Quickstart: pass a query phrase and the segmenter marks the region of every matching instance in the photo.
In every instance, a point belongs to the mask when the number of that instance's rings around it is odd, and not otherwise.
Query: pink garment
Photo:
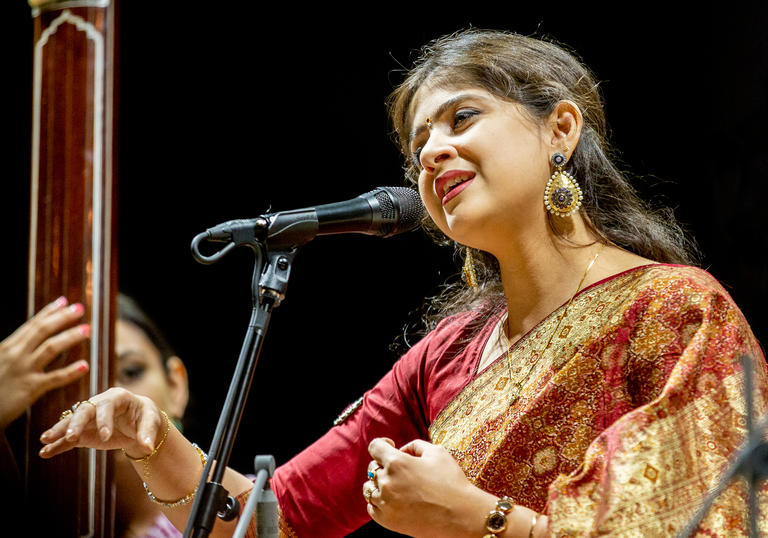
[[[151,528],[146,533],[143,538],[180,538],[184,535],[162,514],[159,514],[156,518]]]

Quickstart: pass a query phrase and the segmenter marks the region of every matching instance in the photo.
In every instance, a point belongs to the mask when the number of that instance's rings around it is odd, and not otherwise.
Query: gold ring
[[[69,409],[62,412],[59,419],[60,421],[65,419],[73,414],[72,410],[69,410]]]
[[[91,405],[95,408],[97,408],[97,405],[89,399],[82,402],[80,403],[87,403]]]
[[[369,504],[371,500],[371,498],[375,490],[375,488],[373,487],[369,487],[365,489],[364,493],[364,497]]]

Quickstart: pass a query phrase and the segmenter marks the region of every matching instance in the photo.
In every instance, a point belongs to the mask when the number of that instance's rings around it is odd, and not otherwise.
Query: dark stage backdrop
[[[671,9],[671,2],[617,8],[615,3],[572,11],[573,3],[534,9],[505,4],[455,11],[442,4],[420,9],[394,7],[258,9],[251,3],[197,6],[125,1],[122,16],[119,143],[120,287],[135,297],[158,322],[189,367],[193,399],[189,412],[189,436],[208,446],[249,318],[252,257],[248,251],[236,252],[214,266],[200,266],[190,256],[189,243],[197,233],[224,220],[348,199],[379,185],[401,185],[401,159],[391,139],[383,102],[415,48],[428,40],[470,25],[552,37],[576,50],[601,79],[612,135],[627,168],[642,176],[636,185],[646,197],[672,206],[702,247],[703,265],[719,278],[739,303],[761,342],[768,334],[768,320],[764,308],[768,276],[764,225],[767,158],[765,7],[736,12],[699,2]],[[385,240],[352,235],[318,238],[299,252],[285,303],[275,310],[232,461],[238,470],[251,471],[253,455],[267,453],[284,462],[321,434],[344,408],[374,384],[389,368],[405,345],[403,325],[417,320],[422,299],[458,272],[450,253],[436,247],[419,232]],[[6,335],[24,320],[27,256],[32,24],[24,1],[4,8],[4,55],[2,263],[4,290],[0,311],[0,334]],[[355,535],[374,536],[384,533],[369,525]]]

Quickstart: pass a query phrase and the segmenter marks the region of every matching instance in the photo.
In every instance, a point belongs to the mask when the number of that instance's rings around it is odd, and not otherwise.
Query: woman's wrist
[[[483,491],[483,496],[477,498],[482,500],[482,508],[476,509],[472,533],[479,538],[531,538],[543,536],[542,530],[547,526],[546,517],[524,506],[514,503],[512,499],[496,496]],[[477,502],[472,505],[478,507]]]
[[[157,440],[153,450],[148,454],[145,453],[140,456],[132,456],[132,450],[130,449],[123,448],[122,451],[125,456],[132,461],[144,464],[144,474],[147,474],[150,461],[158,452],[162,447],[166,439],[170,429],[170,420],[166,412],[161,410],[160,412],[162,415],[164,422],[164,426],[161,434],[159,440]]]
[[[177,429],[166,422],[160,431],[152,453],[146,455],[146,449],[140,457],[135,458],[131,455],[142,452],[126,447],[125,452],[139,477],[158,499],[176,499],[184,497],[197,486],[202,469],[200,456],[198,451]]]

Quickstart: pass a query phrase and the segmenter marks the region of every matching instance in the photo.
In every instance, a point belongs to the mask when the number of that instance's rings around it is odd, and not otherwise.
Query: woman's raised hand
[[[87,339],[90,334],[90,327],[86,324],[74,325],[82,318],[84,310],[81,304],[68,305],[66,299],[62,297],[51,303],[22,325],[13,333],[0,343],[0,431],[4,430],[9,424],[23,413],[24,409],[33,403],[43,394],[49,390],[63,386],[79,378],[88,371],[88,363],[82,359],[64,367],[45,372],[45,368],[62,352]]]
[[[49,458],[76,447],[83,447],[110,450],[122,447],[130,457],[139,458],[152,453],[158,439],[162,436],[165,420],[157,405],[150,399],[121,388],[112,388],[77,405],[70,412],[64,411],[61,420],[42,434],[41,440],[45,445],[40,452],[41,457]]]
[[[147,493],[152,492],[151,498],[160,504],[164,513],[179,530],[184,529],[190,514],[190,500],[194,495],[205,464],[205,457],[200,449],[193,445],[174,427],[170,425],[168,417],[150,398],[138,395],[122,388],[112,388],[62,412],[61,419],[40,437],[44,446],[39,453],[42,458],[50,458],[77,447],[84,447],[108,450],[122,448],[141,480],[146,482]],[[227,468],[221,485],[234,495],[249,491],[253,485],[248,478]],[[237,521],[218,521],[210,536],[232,536]]]
[[[442,447],[420,440],[412,441],[398,450],[390,439],[378,438],[369,443],[369,452],[373,459],[369,467],[371,479],[363,484],[363,493],[368,503],[368,514],[381,525],[397,532],[413,536],[437,536],[446,537],[471,535],[482,530],[483,519],[494,505],[495,497],[472,485],[448,451]]]

